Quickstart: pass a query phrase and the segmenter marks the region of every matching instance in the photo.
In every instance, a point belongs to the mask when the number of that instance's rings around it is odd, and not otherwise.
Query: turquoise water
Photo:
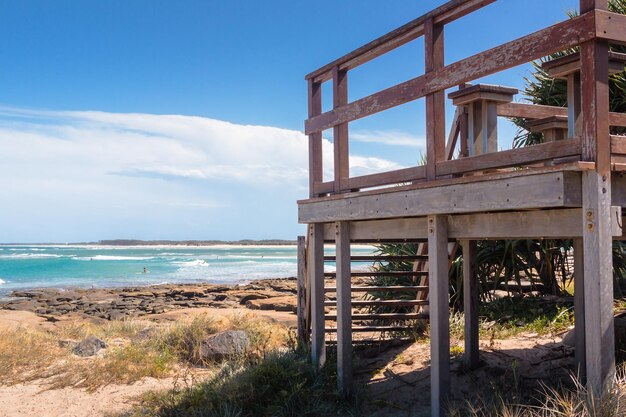
[[[295,246],[215,246],[197,247],[175,246],[148,246],[120,247],[89,245],[22,245],[12,246],[0,245],[0,297],[7,295],[11,290],[44,287],[62,288],[71,287],[103,287],[168,283],[240,283],[257,279],[291,277],[296,275],[297,261]],[[368,254],[373,250],[369,247],[353,248],[354,254]],[[327,254],[332,254],[334,248],[328,247]],[[326,265],[327,270],[333,271],[333,265]]]

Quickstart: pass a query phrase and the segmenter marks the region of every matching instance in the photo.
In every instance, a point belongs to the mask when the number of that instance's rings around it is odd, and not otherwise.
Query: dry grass
[[[51,331],[19,329],[0,332],[0,373],[3,377],[0,384],[11,385],[43,378],[50,388],[81,387],[91,390],[110,384],[129,384],[146,377],[160,378],[179,374],[192,366],[210,366],[217,365],[202,361],[199,355],[201,341],[207,336],[225,330],[247,330],[251,341],[251,346],[245,357],[259,356],[270,350],[285,346],[289,340],[287,328],[260,320],[249,314],[240,314],[229,317],[214,318],[204,315],[185,321],[178,321],[173,324],[158,324],[148,321],[115,321],[101,325],[85,322],[79,322]],[[82,358],[73,354],[70,347],[61,348],[58,341],[66,339],[79,341],[89,335],[94,335],[104,340],[109,346],[93,357]]]
[[[483,399],[467,403],[460,407],[453,407],[450,411],[450,417],[621,417],[626,416],[626,379],[623,369],[616,378],[613,387],[601,396],[595,396],[582,385],[576,378],[572,378],[574,388],[559,388],[545,387],[536,395],[537,403],[533,405],[511,404],[499,397],[487,401]]]

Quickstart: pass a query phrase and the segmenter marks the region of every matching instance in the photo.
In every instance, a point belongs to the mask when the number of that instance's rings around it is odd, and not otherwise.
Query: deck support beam
[[[321,224],[310,224],[309,247],[309,256],[307,268],[311,294],[311,357],[313,365],[318,369],[324,366],[326,359],[325,334],[324,299],[324,289],[323,228]]]
[[[450,387],[450,348],[448,266],[448,244],[447,221],[446,215],[428,216],[429,279],[429,293],[430,331],[431,339],[430,343],[431,353],[431,413],[432,417],[444,416]]]
[[[336,258],[337,312],[337,380],[338,390],[345,395],[350,393],[352,382],[352,336],[351,273],[350,234],[350,226],[349,222],[335,222],[336,234]]]
[[[479,302],[479,285],[476,274],[476,254],[477,242],[474,240],[463,240],[460,242],[463,249],[463,301],[465,322],[464,325],[464,364],[466,370],[476,369],[479,365],[479,316],[478,312]]]
[[[585,172],[583,176],[583,221],[585,231],[582,238],[583,244],[584,309],[585,353],[587,387],[597,396],[601,395],[603,391],[611,386],[615,373],[614,330],[613,323],[613,284],[612,261],[612,242],[610,228],[611,217],[610,206],[610,181],[596,172]]]
[[[576,370],[578,377],[581,382],[585,379],[586,350],[585,341],[585,316],[584,267],[583,244],[581,237],[573,240],[574,258],[574,288],[575,340],[575,350]]]

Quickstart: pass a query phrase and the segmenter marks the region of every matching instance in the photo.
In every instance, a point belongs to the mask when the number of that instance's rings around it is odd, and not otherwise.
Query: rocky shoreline
[[[261,280],[243,285],[195,284],[170,284],[147,286],[132,286],[116,288],[92,289],[73,288],[69,289],[39,289],[15,291],[10,294],[12,299],[0,302],[0,309],[30,311],[50,321],[56,321],[68,315],[109,320],[121,320],[165,313],[174,310],[208,307],[215,308],[243,308],[292,312],[296,312],[297,294],[295,278]]]

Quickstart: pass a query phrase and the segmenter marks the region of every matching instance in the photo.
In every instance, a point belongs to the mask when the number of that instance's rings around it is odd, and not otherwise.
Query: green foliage
[[[145,416],[174,417],[182,416],[197,417],[230,416],[249,417],[353,415],[359,410],[355,403],[351,403],[341,398],[334,388],[335,384],[334,376],[326,368],[321,372],[317,372],[302,352],[292,351],[283,352],[275,351],[258,360],[240,364],[227,363],[213,376],[204,382],[191,387],[162,393],[154,393],[145,397],[142,406],[136,411],[136,415]]]

